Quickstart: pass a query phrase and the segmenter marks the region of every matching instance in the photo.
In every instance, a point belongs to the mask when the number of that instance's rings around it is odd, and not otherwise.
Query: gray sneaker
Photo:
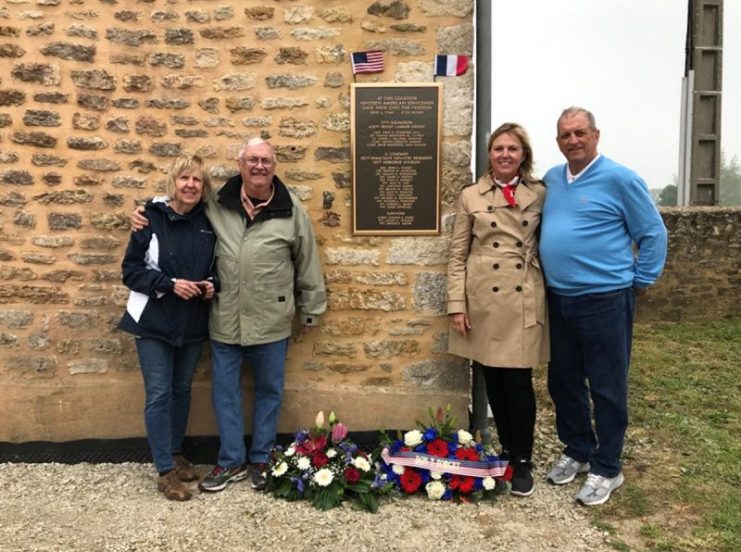
[[[208,476],[201,481],[198,486],[201,491],[210,492],[217,492],[226,488],[228,484],[242,480],[246,478],[248,474],[247,470],[243,466],[227,469],[217,465]]]
[[[546,478],[548,482],[557,485],[563,485],[572,482],[578,473],[587,473],[590,469],[589,463],[581,463],[565,454],[562,454],[558,461],[554,465],[548,473]]]
[[[606,502],[609,498],[612,491],[620,487],[624,481],[624,476],[620,472],[616,477],[610,478],[590,473],[587,478],[585,483],[577,494],[576,501],[586,506],[600,505]]]

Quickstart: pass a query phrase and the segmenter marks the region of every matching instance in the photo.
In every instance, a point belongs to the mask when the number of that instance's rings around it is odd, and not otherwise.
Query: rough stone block
[[[82,113],[77,112],[73,115],[72,124],[72,128],[79,130],[97,130],[100,126],[100,115],[96,114]]]
[[[245,8],[244,12],[247,17],[252,20],[261,21],[272,19],[274,15],[275,8],[268,6],[258,6],[254,7]]]
[[[60,114],[57,112],[45,110],[26,110],[23,119],[24,124],[28,126],[37,126],[52,127],[61,126]]]
[[[27,186],[33,184],[33,177],[28,171],[22,170],[9,170],[0,172],[0,184],[18,185]]]
[[[328,290],[328,303],[331,309],[340,311],[345,310],[378,310],[386,312],[395,311],[406,310],[406,302],[402,294],[385,290],[363,289],[354,288],[340,289],[334,289],[332,288]]]
[[[25,102],[26,96],[24,92],[20,90],[0,90],[0,106],[17,106],[21,105]]]
[[[63,167],[67,164],[68,160],[61,157],[55,155],[45,154],[38,154],[36,153],[32,155],[31,161],[33,165],[38,166],[50,166]]]
[[[185,57],[183,54],[165,53],[160,52],[151,54],[148,56],[147,61],[151,66],[164,66],[173,69],[183,68],[185,64]]]
[[[239,26],[234,26],[232,27],[212,27],[201,29],[199,32],[203,38],[211,40],[232,40],[244,37],[246,33],[243,27]]]
[[[138,30],[134,31],[125,29],[113,28],[108,28],[106,31],[106,39],[113,43],[134,47],[138,47],[144,44],[155,44],[158,42],[156,32],[149,30]]]
[[[274,61],[279,64],[284,64],[301,65],[305,64],[308,57],[308,53],[297,47],[281,47],[278,54],[274,57]]]
[[[24,285],[5,284],[0,284],[0,303],[19,303],[42,304],[61,304],[69,302],[69,295],[57,287],[51,287]]]
[[[123,78],[123,87],[126,92],[139,92],[143,93],[150,92],[154,85],[152,77],[148,75],[135,74],[133,75],[125,75]]]
[[[81,107],[97,111],[107,111],[110,103],[109,97],[84,93],[77,94],[77,104]]]
[[[34,319],[33,315],[30,311],[9,309],[0,310],[0,324],[8,328],[15,329],[20,329],[28,327],[32,324]]]
[[[56,137],[40,132],[28,132],[16,131],[11,134],[10,139],[13,142],[17,144],[34,146],[41,148],[55,148],[57,141]]]
[[[377,0],[370,5],[367,9],[367,13],[371,15],[382,16],[399,20],[400,19],[406,19],[409,17],[410,7],[404,0]]]
[[[94,45],[89,46],[65,42],[53,42],[41,48],[42,55],[53,56],[66,60],[72,60],[93,63],[95,58],[96,50]]]
[[[20,58],[24,56],[26,52],[20,45],[14,44],[4,43],[6,44],[0,44],[0,58]]]
[[[193,31],[187,28],[170,28],[165,30],[165,43],[169,45],[185,45],[191,44],[195,43]]]

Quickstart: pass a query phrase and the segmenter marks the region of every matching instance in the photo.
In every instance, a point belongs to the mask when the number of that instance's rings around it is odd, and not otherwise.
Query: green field
[[[624,455],[626,484],[604,507],[594,509],[594,523],[610,532],[612,543],[616,550],[741,551],[741,319],[709,322],[636,324],[630,382],[630,422]]]

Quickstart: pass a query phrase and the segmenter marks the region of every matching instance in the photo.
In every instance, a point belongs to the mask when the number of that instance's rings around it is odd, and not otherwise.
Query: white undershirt
[[[567,183],[571,184],[572,183],[581,176],[600,158],[599,152],[592,161],[583,169],[575,175],[572,174],[569,167],[567,162],[566,169],[567,169],[566,173]]]

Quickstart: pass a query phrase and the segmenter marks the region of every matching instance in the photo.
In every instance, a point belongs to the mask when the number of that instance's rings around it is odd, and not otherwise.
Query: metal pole
[[[491,0],[476,0],[476,43],[475,47],[476,103],[475,140],[474,144],[475,156],[475,175],[481,175],[486,170],[488,157],[486,146],[491,124],[491,63],[492,59],[491,50]],[[480,432],[483,440],[488,443],[491,437],[489,432],[488,417],[488,404],[484,377],[482,369],[473,367],[472,372],[472,430]]]

